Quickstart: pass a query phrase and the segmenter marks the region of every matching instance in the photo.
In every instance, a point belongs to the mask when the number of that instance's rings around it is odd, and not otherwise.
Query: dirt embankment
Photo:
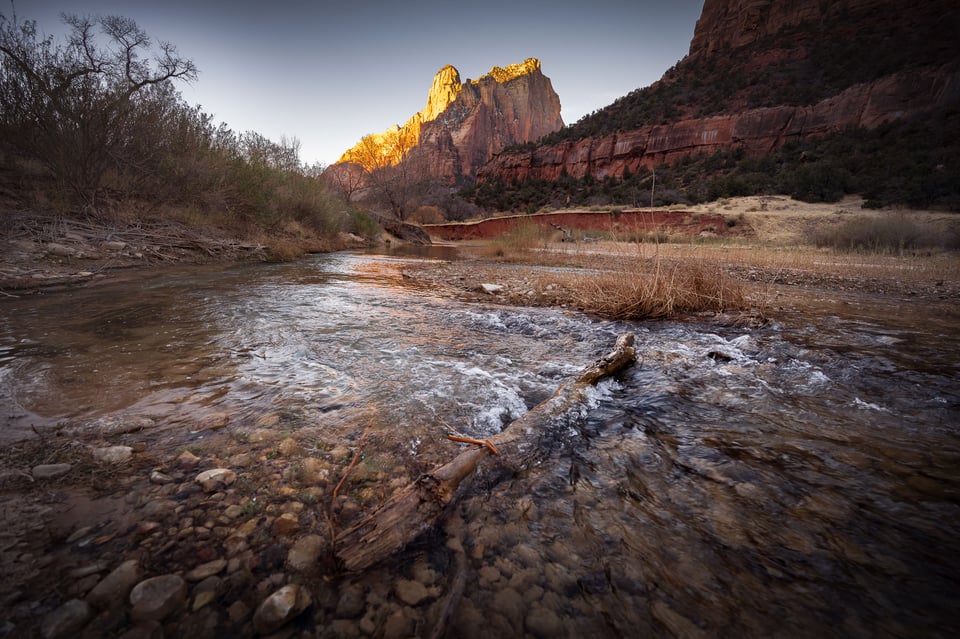
[[[98,280],[119,269],[154,268],[179,264],[198,264],[218,262],[270,261],[288,259],[309,252],[319,252],[366,245],[364,238],[346,234],[330,239],[294,235],[265,238],[240,238],[213,227],[198,228],[171,221],[162,222],[117,224],[27,213],[5,213],[0,220],[0,294],[10,295],[54,287],[75,285]]]
[[[625,210],[615,209],[608,211],[561,211],[523,215],[497,217],[471,222],[423,225],[430,235],[444,241],[490,239],[510,233],[519,225],[528,224],[561,230],[568,233],[575,231],[591,231],[615,234],[625,237],[630,237],[659,232],[690,236],[723,236],[749,234],[749,229],[743,226],[737,227],[737,221],[718,213],[694,212],[683,210],[651,209],[635,209]]]

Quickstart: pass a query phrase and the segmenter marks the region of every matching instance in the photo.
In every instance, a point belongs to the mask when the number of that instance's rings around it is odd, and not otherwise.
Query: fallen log
[[[464,480],[473,474],[481,460],[497,451],[507,459],[520,457],[537,432],[549,427],[570,411],[579,408],[586,401],[588,389],[604,378],[614,374],[631,364],[635,360],[634,335],[628,332],[619,337],[612,351],[583,370],[577,377],[562,384],[553,395],[510,424],[502,431],[488,440],[490,444],[466,450],[450,461],[421,476],[410,485],[395,495],[362,522],[336,537],[333,551],[346,570],[357,571],[372,566],[413,541],[436,524],[454,499],[457,489]]]

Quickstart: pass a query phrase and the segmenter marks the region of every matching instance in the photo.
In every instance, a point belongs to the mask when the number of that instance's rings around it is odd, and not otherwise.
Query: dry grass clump
[[[592,272],[581,277],[577,285],[577,304],[586,311],[611,319],[626,320],[665,319],[706,312],[721,312],[745,309],[746,295],[740,282],[727,276],[722,267],[702,260],[668,261],[658,257],[648,259],[636,257],[623,261],[617,269]]]

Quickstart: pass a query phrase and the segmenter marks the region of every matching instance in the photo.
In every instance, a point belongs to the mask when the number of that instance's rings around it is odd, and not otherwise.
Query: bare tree
[[[86,204],[95,206],[105,172],[110,168],[130,159],[125,150],[133,137],[143,132],[131,125],[143,111],[144,102],[164,92],[158,90],[175,79],[194,80],[198,73],[192,61],[179,56],[174,45],[164,42],[153,43],[147,34],[132,19],[110,16],[96,19],[63,14],[62,20],[71,29],[65,43],[55,43],[52,37],[40,38],[35,21],[20,22],[0,15],[0,132],[6,144],[21,155],[38,161]],[[97,28],[107,44],[101,46],[98,41]]]
[[[364,136],[359,144],[351,150],[349,161],[362,169],[364,184],[398,220],[405,220],[410,196],[415,184],[415,173],[408,162],[403,161],[418,142],[414,133],[400,127],[396,127],[383,134]]]

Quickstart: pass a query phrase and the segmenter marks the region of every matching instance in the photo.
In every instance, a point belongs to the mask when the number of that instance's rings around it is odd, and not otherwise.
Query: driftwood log
[[[513,455],[520,455],[526,442],[531,441],[538,431],[550,427],[556,420],[584,403],[588,389],[602,379],[616,373],[631,364],[635,360],[634,335],[628,332],[619,337],[613,350],[586,368],[575,378],[563,383],[553,395],[507,426],[503,431],[487,440],[491,444],[466,450],[450,461],[425,474],[394,496],[362,522],[338,536],[335,541],[334,552],[347,570],[356,571],[372,566],[413,541],[436,524],[452,501],[461,482],[473,474],[481,460],[495,452],[500,452],[509,459]]]

